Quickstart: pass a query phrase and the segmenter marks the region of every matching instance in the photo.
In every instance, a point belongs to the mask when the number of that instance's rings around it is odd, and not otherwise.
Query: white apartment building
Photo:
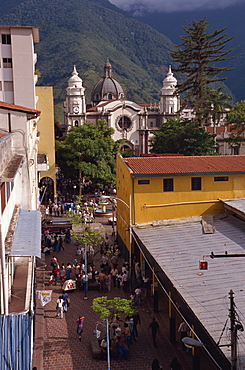
[[[38,132],[38,122],[40,111],[36,110],[36,99],[35,86],[37,79],[35,71],[36,56],[34,52],[34,43],[39,42],[39,31],[38,27],[0,26],[0,324],[2,328],[0,335],[0,364],[5,363],[6,367],[28,369],[32,367],[33,332],[35,299],[34,290],[34,275],[36,263],[36,257],[41,257],[41,215],[39,211],[38,167],[37,162],[39,137]],[[24,342],[20,345],[23,338]]]
[[[34,49],[34,43],[39,43],[39,28],[37,27],[10,26],[0,25],[0,100],[9,103],[14,104],[33,109],[35,109],[36,105],[35,85],[37,81],[37,76],[35,73],[35,66],[37,59]]]

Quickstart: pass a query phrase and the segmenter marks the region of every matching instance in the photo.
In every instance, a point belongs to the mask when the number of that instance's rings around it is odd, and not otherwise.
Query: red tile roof
[[[245,155],[224,155],[220,156],[182,156],[138,157],[124,158],[125,163],[127,164],[134,174],[147,174],[151,175],[158,174],[179,174],[212,173],[245,173]]]
[[[33,114],[36,115],[40,115],[41,112],[35,109],[25,108],[27,107],[20,106],[13,104],[8,103],[1,101],[0,102],[0,108],[12,110],[17,111],[21,111],[27,113]]]

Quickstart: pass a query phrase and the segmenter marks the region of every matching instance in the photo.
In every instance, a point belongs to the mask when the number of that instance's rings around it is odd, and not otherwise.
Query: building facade
[[[34,289],[36,257],[41,257],[41,214],[39,210],[39,190],[38,147],[40,139],[38,128],[40,111],[36,109],[37,97],[35,87],[37,76],[35,72],[36,56],[34,49],[34,43],[39,42],[39,29],[35,27],[7,26],[0,26],[0,165],[0,295],[1,329],[0,341],[1,345],[0,358],[0,363],[6,367],[26,369],[31,369],[33,344],[35,299]],[[53,127],[53,118],[51,123]]]
[[[81,125],[85,122],[90,122],[95,124],[100,120],[106,120],[109,126],[114,129],[113,140],[118,140],[123,139],[122,150],[130,150],[137,155],[144,153],[148,153],[150,145],[150,139],[152,135],[149,131],[159,129],[164,121],[170,117],[175,117],[180,107],[180,100],[176,92],[177,81],[173,75],[170,66],[166,77],[163,82],[163,86],[161,90],[159,104],[155,105],[147,104],[138,104],[127,99],[124,89],[112,76],[112,67],[108,59],[104,67],[104,77],[95,85],[91,95],[91,104],[85,104],[85,89],[75,67],[73,71],[72,76],[68,81],[68,86],[66,90],[66,100],[64,103],[64,119],[67,132],[72,127]]]
[[[120,249],[132,268],[138,260],[142,276],[150,278],[154,312],[168,308],[169,322],[169,338],[172,343],[177,342],[177,330],[180,323],[184,321],[189,328],[192,338],[205,344],[205,351],[215,369],[229,370],[234,359],[226,343],[233,346],[230,338],[221,334],[229,313],[227,307],[229,289],[234,290],[236,297],[236,305],[241,309],[245,298],[241,283],[241,271],[243,271],[243,259],[237,256],[244,256],[245,224],[245,155],[225,156],[208,156],[192,157],[165,155],[123,158],[118,154],[117,160],[117,239]],[[201,353],[192,348],[193,370],[201,370]],[[210,270],[200,272],[198,263],[211,257]],[[239,346],[239,364],[244,364],[245,353],[242,346]],[[221,305],[220,296],[227,297],[227,305]],[[243,338],[243,332],[239,338]]]
[[[0,26],[0,58],[1,62],[0,67],[0,100],[9,103],[33,109],[35,109],[36,105],[35,85],[37,81],[37,74],[35,74],[35,66],[37,59],[34,49],[34,43],[39,43],[39,27],[7,26]]]
[[[36,94],[38,98],[37,103],[37,108],[41,113],[38,122],[38,133],[40,138],[38,148],[38,161],[37,165],[39,186],[40,190],[40,202],[47,204],[49,199],[55,202],[56,198],[56,173],[55,150],[54,114],[53,88],[50,86],[36,86]]]

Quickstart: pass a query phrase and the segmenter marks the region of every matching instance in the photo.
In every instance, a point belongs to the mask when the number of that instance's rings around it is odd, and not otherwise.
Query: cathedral
[[[176,92],[177,79],[174,77],[170,66],[166,77],[163,81],[163,85],[160,92],[160,99],[158,104],[138,104],[127,99],[123,89],[119,82],[112,77],[112,67],[108,59],[104,67],[104,76],[94,87],[91,96],[91,104],[86,106],[85,97],[85,90],[82,79],[79,76],[75,66],[71,77],[68,81],[68,86],[66,90],[66,100],[64,104],[65,111],[64,114],[66,130],[69,131],[70,127],[82,125],[85,122],[90,122],[95,124],[100,120],[108,121],[108,125],[114,129],[113,139],[116,141],[120,139],[124,139],[121,150],[128,150],[135,155],[148,154],[152,135],[151,131],[158,130],[165,121],[171,117],[175,117],[180,108],[180,100],[179,96]],[[185,118],[190,118],[185,115],[189,112],[184,112]]]

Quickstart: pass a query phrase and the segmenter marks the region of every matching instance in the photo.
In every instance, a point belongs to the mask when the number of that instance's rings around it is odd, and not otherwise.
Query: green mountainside
[[[162,81],[166,74],[168,66],[171,62],[170,51],[173,47],[171,41],[148,25],[142,24],[114,6],[106,0],[29,0],[19,4],[19,0],[12,0],[11,4],[17,3],[16,7],[11,7],[10,13],[0,17],[1,24],[31,26],[39,26],[41,42],[35,46],[38,57],[37,68],[40,72],[39,85],[54,85],[56,112],[56,119],[62,121],[62,103],[65,99],[65,91],[75,63],[79,75],[83,80],[83,84],[86,89],[86,100],[89,104],[92,88],[104,74],[104,66],[107,56],[111,62],[113,70],[113,77],[119,81],[126,90],[127,98],[133,100],[138,103],[158,101]]]

